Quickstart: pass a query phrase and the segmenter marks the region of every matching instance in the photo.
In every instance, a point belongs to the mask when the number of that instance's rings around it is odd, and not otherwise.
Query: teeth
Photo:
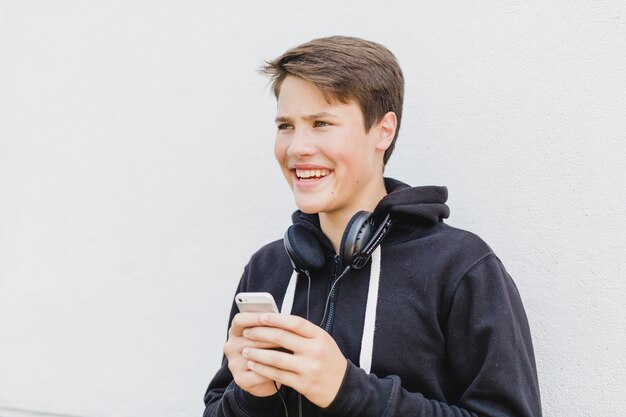
[[[319,178],[327,176],[330,172],[330,170],[324,169],[307,170],[301,169],[297,169],[295,170],[297,178],[304,179],[315,178]]]

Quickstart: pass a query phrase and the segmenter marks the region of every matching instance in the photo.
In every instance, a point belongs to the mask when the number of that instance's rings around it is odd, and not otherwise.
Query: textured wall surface
[[[200,416],[204,389],[219,364],[232,295],[246,260],[261,245],[282,236],[295,205],[272,156],[275,102],[257,70],[260,63],[303,41],[336,33],[359,36],[385,44],[397,55],[405,72],[407,87],[402,132],[386,173],[415,185],[436,184],[449,186],[450,224],[477,232],[494,248],[516,281],[525,303],[534,337],[545,417],[612,416],[626,408],[626,281],[626,163],[626,7],[623,1],[557,1],[393,2],[370,1],[321,2],[133,0],[90,1],[0,0],[0,416],[31,416],[33,412],[85,417]]]

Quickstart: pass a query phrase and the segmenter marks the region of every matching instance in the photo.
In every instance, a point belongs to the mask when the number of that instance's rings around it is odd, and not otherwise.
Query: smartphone
[[[273,297],[270,293],[264,292],[244,292],[236,294],[235,300],[240,312],[263,312],[280,313]]]

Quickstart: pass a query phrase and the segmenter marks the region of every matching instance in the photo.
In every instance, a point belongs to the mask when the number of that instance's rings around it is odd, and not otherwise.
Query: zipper
[[[329,296],[330,298],[328,310],[328,315],[324,324],[324,330],[329,333],[333,323],[334,317],[334,312],[336,300],[337,286],[338,285],[334,285],[337,280],[337,272],[339,269],[339,256],[335,254],[334,259],[333,271],[330,284],[331,292]]]

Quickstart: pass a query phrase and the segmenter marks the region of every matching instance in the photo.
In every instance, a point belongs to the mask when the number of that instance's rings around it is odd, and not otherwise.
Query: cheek
[[[359,170],[362,163],[361,159],[363,156],[358,148],[339,148],[335,150],[334,155],[335,161],[349,171]]]
[[[274,147],[274,155],[277,160],[279,163],[283,162],[286,156],[287,152],[287,145],[285,141],[280,139],[278,136],[275,140]]]
[[[274,155],[285,178],[290,186],[292,180],[291,175],[291,171],[286,167],[287,161],[287,155],[289,144],[288,146],[288,141],[276,138],[274,145]]]

